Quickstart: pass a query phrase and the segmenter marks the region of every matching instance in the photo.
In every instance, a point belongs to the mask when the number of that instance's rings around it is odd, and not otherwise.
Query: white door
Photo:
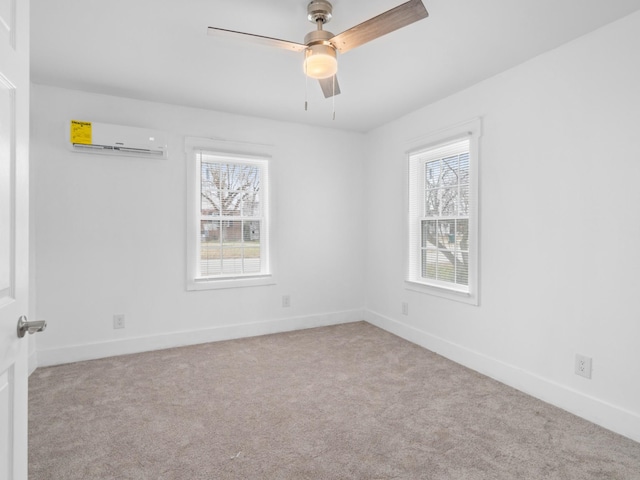
[[[29,245],[28,217],[29,93],[29,0],[0,0],[0,480],[27,480],[27,412],[28,340],[17,336],[17,323],[20,316],[27,315],[29,274],[28,269]]]

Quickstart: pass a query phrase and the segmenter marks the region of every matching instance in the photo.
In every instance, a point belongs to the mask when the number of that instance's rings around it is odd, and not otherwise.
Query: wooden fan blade
[[[344,53],[352,49],[424,18],[428,17],[428,13],[424,5],[421,0],[411,0],[370,19],[333,37],[330,41],[338,50],[340,53]]]
[[[323,92],[325,98],[329,98],[333,96],[341,93],[338,82],[337,75],[323,79],[318,79]],[[335,79],[335,85],[333,84]]]
[[[208,35],[247,40],[255,43],[289,50],[297,52],[303,51],[307,48],[306,45],[279,39],[258,35],[240,32],[213,27],[208,27],[207,31]]]

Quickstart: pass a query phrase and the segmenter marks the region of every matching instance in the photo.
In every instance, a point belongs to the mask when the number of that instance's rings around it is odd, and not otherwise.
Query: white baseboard
[[[564,385],[554,382],[522,369],[415,328],[393,319],[366,309],[363,314],[366,321],[393,334],[427,349],[541,400],[558,407],[596,424],[634,440],[640,443],[640,415],[594,397],[589,396]]]
[[[152,335],[142,337],[128,338],[102,342],[38,350],[37,355],[37,366],[41,367],[148,351],[241,338],[354,322],[363,320],[363,310],[352,310],[273,320],[234,325],[221,326],[204,329]]]

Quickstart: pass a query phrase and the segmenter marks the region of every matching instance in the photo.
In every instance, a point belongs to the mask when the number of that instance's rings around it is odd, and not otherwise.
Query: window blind
[[[470,138],[466,136],[445,143],[411,153],[409,157],[409,254],[408,276],[410,280],[463,292],[469,292],[470,233],[469,214],[474,210],[470,204]]]
[[[199,278],[232,277],[263,274],[268,271],[267,238],[267,201],[268,169],[266,160],[239,158],[219,155],[211,152],[200,151],[196,152],[200,175],[200,202]]]

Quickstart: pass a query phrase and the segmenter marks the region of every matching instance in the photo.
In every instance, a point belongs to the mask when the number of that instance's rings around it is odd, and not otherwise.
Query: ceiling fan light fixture
[[[338,66],[335,49],[331,46],[319,44],[317,45],[313,45],[308,47],[305,53],[304,67],[304,71],[307,76],[317,79],[324,79],[334,76],[337,72]]]

